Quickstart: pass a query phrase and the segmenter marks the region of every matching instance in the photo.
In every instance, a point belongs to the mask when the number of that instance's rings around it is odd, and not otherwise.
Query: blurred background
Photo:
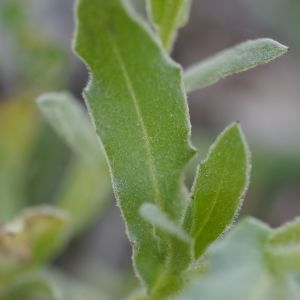
[[[189,102],[193,132],[193,142],[200,149],[198,160],[204,157],[209,146],[226,125],[237,119],[241,122],[251,149],[253,166],[251,185],[244,204],[242,214],[253,215],[276,226],[300,214],[300,33],[300,0],[212,0],[208,1],[194,0],[189,24],[181,30],[172,57],[185,67],[245,40],[268,36],[290,47],[289,53],[277,60],[244,73],[234,76],[189,95]],[[62,190],[70,189],[79,182],[69,180],[74,171],[74,162],[78,161],[72,150],[46,123],[35,105],[35,99],[41,92],[50,91],[70,90],[82,104],[81,92],[88,79],[88,74],[84,66],[73,54],[71,48],[74,24],[73,17],[73,0],[0,0],[0,206],[0,217],[2,221],[9,220],[25,207],[43,203],[54,204],[61,199]],[[130,251],[120,213],[113,198],[98,204],[89,224],[85,224],[66,249],[54,263],[63,270],[96,286],[100,286],[109,293],[125,293],[136,283],[131,271]],[[88,177],[81,171],[80,183]],[[81,206],[85,205],[84,198],[77,198]],[[83,184],[82,189],[91,190]]]

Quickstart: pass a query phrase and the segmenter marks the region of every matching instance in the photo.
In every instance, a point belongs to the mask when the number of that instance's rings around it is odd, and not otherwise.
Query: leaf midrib
[[[145,143],[146,157],[147,155],[146,163],[148,167],[149,173],[154,191],[154,200],[159,207],[164,211],[164,205],[159,187],[157,176],[157,172],[153,158],[152,149],[147,128],[143,119],[139,103],[131,78],[126,69],[126,66],[124,61],[119,50],[117,43],[109,30],[107,30],[109,40],[111,44],[112,50],[120,66],[121,72],[124,78],[125,83],[129,94],[132,100],[140,126],[142,130],[142,137]]]
[[[195,239],[199,239],[198,238],[205,227],[208,223],[215,209],[217,203],[217,199],[219,198],[221,190],[223,186],[224,177],[226,172],[226,168],[229,158],[228,156],[224,164],[224,167],[222,171],[222,174],[217,191],[215,195],[212,200],[213,204],[203,224],[197,231],[195,237]],[[193,227],[193,231],[196,225],[195,223],[195,219],[194,217]],[[201,173],[201,168],[200,171]]]

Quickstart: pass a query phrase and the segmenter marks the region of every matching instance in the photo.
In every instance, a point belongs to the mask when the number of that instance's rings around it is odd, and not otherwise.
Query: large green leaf
[[[155,235],[150,224],[144,221],[139,214],[139,209],[144,202],[154,203],[175,222],[178,222],[182,209],[183,201],[182,175],[184,167],[195,152],[189,144],[190,126],[188,121],[186,100],[182,90],[181,69],[167,57],[142,23],[136,19],[132,12],[128,12],[121,0],[80,0],[77,9],[76,51],[88,65],[92,73],[92,77],[84,96],[105,149],[109,162],[113,180],[114,190],[127,225],[128,236],[133,245],[133,253],[135,269],[151,294],[157,298],[175,288],[181,280],[180,273],[188,264],[188,253],[187,249],[181,253],[161,234]]]
[[[241,204],[241,200],[248,185],[250,168],[248,148],[245,141],[239,125],[234,123],[223,132],[212,146],[206,159],[200,165],[193,187],[192,199],[186,213],[185,220],[185,228],[195,240],[194,245],[194,254],[196,258],[199,258],[210,244],[222,234],[232,223],[237,211]]]
[[[79,231],[86,227],[94,216],[102,209],[112,193],[107,164],[97,136],[93,127],[85,112],[76,99],[67,93],[62,92],[60,93],[48,93],[39,97],[37,102],[45,118],[49,124],[55,131],[70,147],[76,155],[71,161],[70,165],[59,192],[56,198],[56,205],[61,208],[66,210],[71,214],[74,224],[74,230]]]
[[[171,50],[175,39],[177,34],[177,30],[184,25],[185,25],[188,20],[191,3],[191,0],[148,0],[148,11],[151,19],[155,26],[161,41],[163,45],[167,50]]]
[[[277,271],[286,272],[286,271],[295,272],[300,272],[300,218],[298,218],[293,221],[273,231],[268,240],[266,246],[266,252],[269,258],[271,263]]]
[[[185,73],[184,78],[185,85],[187,92],[190,92],[213,84],[217,82],[221,79],[233,74],[248,70],[258,65],[266,63],[282,55],[287,52],[288,48],[277,42],[271,39],[258,39],[255,40],[244,42],[232,48],[223,51],[210,58],[190,67]]]
[[[265,244],[272,230],[265,225],[253,219],[246,219],[239,224],[221,241],[216,244],[209,252],[207,258],[207,270],[190,281],[188,285],[176,300],[222,300],[226,299],[235,300],[239,300],[243,299],[250,300],[295,300],[299,299],[298,289],[294,277],[281,277],[273,273],[269,266],[265,256],[264,250]]]

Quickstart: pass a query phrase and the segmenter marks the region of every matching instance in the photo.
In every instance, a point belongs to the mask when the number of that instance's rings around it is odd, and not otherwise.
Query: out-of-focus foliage
[[[69,60],[67,54],[54,38],[39,30],[38,22],[33,18],[31,8],[26,1],[20,0],[3,0],[0,4],[0,25],[2,30],[3,40],[1,44],[0,61],[0,66],[7,71],[10,66],[14,67],[10,71],[16,79],[20,87],[29,90],[36,90],[40,91],[49,88],[64,87],[67,81],[68,68]]]

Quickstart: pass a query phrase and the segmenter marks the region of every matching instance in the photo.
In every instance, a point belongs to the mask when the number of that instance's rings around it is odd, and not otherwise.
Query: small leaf
[[[239,125],[234,123],[223,132],[212,146],[206,159],[200,165],[193,187],[192,198],[185,217],[185,228],[195,240],[194,247],[195,258],[199,258],[210,244],[222,234],[232,223],[240,206],[249,182],[250,163],[249,162],[249,151]]]
[[[299,295],[295,276],[284,277],[278,276],[269,270],[264,251],[265,244],[271,232],[271,228],[263,223],[251,218],[247,218],[239,223],[236,227],[226,235],[224,239],[219,241],[208,251],[206,272],[194,277],[187,285],[175,300],[222,300],[226,299],[235,300],[299,300]]]
[[[67,241],[69,232],[69,219],[65,213],[59,210],[56,210],[50,207],[45,206],[28,209],[12,221],[1,226],[0,231],[0,251],[1,255],[21,266],[29,266],[41,264],[52,258],[60,251]]]
[[[300,218],[298,218],[293,221],[273,231],[268,240],[266,246],[266,253],[270,259],[270,263],[279,271],[300,272]]]
[[[198,89],[211,85],[228,76],[234,74],[251,69],[258,65],[266,63],[286,53],[288,49],[287,47],[271,39],[258,39],[256,40],[251,40],[240,44],[234,47],[221,52],[212,57],[197,64],[187,69],[184,75],[184,81],[187,92],[191,92]]]
[[[140,209],[140,213],[143,218],[148,222],[154,226],[154,228],[157,228],[165,232],[170,235],[179,239],[184,242],[189,242],[190,238],[186,232],[176,224],[165,214],[155,205],[151,203],[144,203]]]
[[[148,13],[151,19],[155,26],[162,43],[165,48],[169,51],[171,50],[179,28],[185,25],[188,20],[191,3],[191,0],[148,0]]]

